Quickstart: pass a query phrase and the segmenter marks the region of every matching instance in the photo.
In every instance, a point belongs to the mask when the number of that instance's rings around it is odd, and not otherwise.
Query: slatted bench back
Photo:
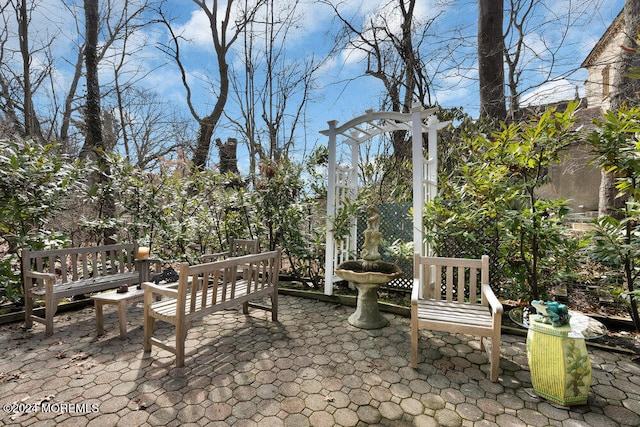
[[[279,250],[241,256],[219,261],[191,266],[187,263],[181,263],[177,302],[179,311],[183,306],[188,314],[198,311],[206,311],[210,308],[217,310],[221,304],[228,302],[236,304],[238,299],[264,291],[266,293],[277,286],[280,259]],[[241,268],[242,274],[237,274]]]
[[[134,262],[137,249],[137,243],[125,243],[91,247],[79,247],[62,249],[34,251],[27,249],[23,250],[23,272],[28,270],[54,274],[60,283],[104,276],[120,273],[130,272],[134,270]],[[38,280],[40,286],[43,280]]]

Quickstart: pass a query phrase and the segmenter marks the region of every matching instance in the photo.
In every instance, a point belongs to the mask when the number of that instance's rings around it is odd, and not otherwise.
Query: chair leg
[[[53,335],[53,321],[57,308],[58,301],[50,295],[45,297],[46,302],[45,303],[45,336],[47,337]]]
[[[414,317],[412,312],[411,327],[411,367],[417,370],[418,364],[419,337],[419,327],[417,317],[417,313]]]
[[[490,380],[494,382],[498,382],[499,371],[500,355],[501,339],[500,335],[492,337],[491,345],[490,364]]]

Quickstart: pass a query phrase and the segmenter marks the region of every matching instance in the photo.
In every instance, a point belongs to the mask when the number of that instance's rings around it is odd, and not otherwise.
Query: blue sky
[[[327,121],[334,119],[341,123],[363,114],[366,109],[378,109],[382,86],[375,78],[362,76],[366,65],[362,54],[345,48],[327,56],[338,25],[331,8],[314,0],[299,0],[296,10],[296,24],[290,28],[284,46],[287,60],[293,61],[311,58],[325,58],[305,115],[305,126],[298,129],[296,155],[300,156],[316,144],[327,144],[319,131],[327,128]],[[623,6],[625,0],[547,0],[548,7],[530,25],[527,41],[532,48],[528,56],[526,80],[532,87],[524,96],[538,92],[555,95],[565,93],[572,97],[576,86],[583,93],[582,84],[586,77],[586,70],[569,71],[576,69]],[[444,107],[462,107],[473,116],[477,115],[479,101],[475,53],[476,39],[477,2],[472,0],[420,0],[416,12],[416,20],[427,20],[439,14],[430,30],[439,36],[441,45],[444,39],[457,42],[458,49],[454,54],[444,56],[435,43],[429,47],[435,50],[429,58],[428,71],[438,76],[433,85],[434,100]],[[168,10],[174,19],[174,28],[188,41],[181,45],[189,80],[197,97],[196,110],[203,116],[211,110],[211,76],[215,76],[210,29],[202,11],[189,0],[167,0]],[[145,76],[141,84],[154,90],[162,100],[175,104],[187,116],[184,90],[177,67],[157,47],[167,39],[159,26],[141,28],[127,43],[137,47],[135,59],[128,62],[125,69]],[[31,37],[33,46],[55,40],[52,47],[55,58],[55,84],[62,88],[70,82],[71,70],[66,63],[73,60],[73,47],[79,40],[74,35],[81,24],[75,24],[72,12],[64,8],[61,0],[40,0],[32,19]],[[356,22],[373,19],[388,2],[377,0],[343,0],[339,9]],[[559,80],[541,87],[536,86],[549,72],[550,56],[543,53],[542,45],[554,43],[564,37],[566,48],[556,54],[563,66],[554,71]],[[572,30],[564,34],[545,23],[566,15],[566,7],[577,4],[584,4],[575,12]],[[224,139],[238,135],[224,122],[213,136]],[[106,60],[101,66],[101,83],[112,81],[112,65]],[[397,14],[387,7],[384,12],[392,28],[398,28]],[[229,60],[234,68],[242,69],[240,58],[232,53]],[[291,6],[295,0],[279,0],[277,6]],[[226,107],[232,116],[236,108],[231,98]],[[240,152],[241,169],[247,165],[246,154]],[[117,41],[109,51],[115,54],[122,45]],[[36,67],[41,61],[37,54],[32,60]],[[77,0],[71,4],[81,8],[83,2]],[[454,59],[462,58],[460,66],[454,66]],[[83,18],[82,10],[77,8],[76,15]]]
[[[583,8],[575,10],[575,25],[567,34],[553,34],[552,26],[543,26],[543,21],[565,16],[567,6],[577,2],[561,1],[549,1],[549,8],[536,17],[538,27],[532,24],[527,40],[534,50],[561,38],[565,39],[566,50],[555,53],[562,64],[554,73],[558,80],[540,87],[536,84],[546,78],[551,57],[543,54],[538,58],[530,57],[527,77],[532,88],[522,96],[524,102],[535,102],[540,99],[548,100],[560,97],[573,97],[577,88],[580,94],[584,93],[583,83],[586,78],[586,71],[578,69],[580,64],[623,6],[625,0],[588,0]],[[306,141],[307,146],[326,143],[318,131],[326,128],[328,120],[334,119],[341,123],[360,115],[369,108],[378,109],[382,87],[376,79],[362,76],[365,65],[362,55],[352,50],[342,50],[334,54],[324,65],[307,112]],[[426,20],[441,11],[442,15],[433,26],[433,30],[446,37],[461,37],[458,55],[466,55],[464,67],[450,69],[442,74],[434,84],[434,99],[444,107],[463,107],[473,116],[477,115],[479,100],[474,59],[477,11],[477,2],[464,0],[445,2],[434,0],[423,0],[415,13],[419,20]],[[327,55],[331,38],[339,26],[328,6],[309,1],[298,4],[299,26],[288,35],[286,53],[292,58]],[[189,48],[205,57],[211,52],[209,29],[202,13],[189,3],[181,1],[179,18],[186,36],[194,41]],[[355,21],[367,19],[379,12],[379,5],[387,2],[362,0],[344,2],[341,10],[348,16],[353,16]],[[449,58],[433,58],[433,68],[446,69]],[[200,68],[194,61],[194,69]]]

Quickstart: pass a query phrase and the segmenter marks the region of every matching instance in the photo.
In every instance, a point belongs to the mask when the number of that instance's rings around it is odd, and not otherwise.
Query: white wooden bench
[[[480,259],[444,258],[420,256],[416,254],[414,258],[414,282],[411,301],[411,365],[416,369],[418,365],[418,349],[419,329],[467,334],[480,337],[481,348],[486,350],[490,363],[490,380],[498,381],[500,354],[502,306],[489,285],[489,258],[486,254]],[[486,338],[491,338],[489,343]]]
[[[262,299],[267,297],[271,298],[271,306],[267,307],[256,305],[252,306],[271,311],[272,320],[277,322],[277,312],[278,304],[277,297],[278,277],[281,259],[280,250],[229,258],[224,260],[191,266],[187,263],[180,264],[180,275],[177,288],[169,288],[151,283],[143,283],[144,294],[144,353],[150,352],[153,344],[176,355],[176,367],[184,366],[185,350],[185,342],[188,330],[194,321],[216,312],[242,304],[244,314],[248,314],[249,301]],[[154,327],[156,319],[174,325],[176,330],[174,345],[169,341],[159,339],[153,336]],[[239,279],[237,273],[241,267],[244,271]],[[160,301],[156,301],[157,296],[165,297]]]
[[[25,327],[30,329],[34,321],[45,324],[45,335],[50,336],[53,332],[53,320],[59,301],[65,298],[113,289],[125,285],[138,284],[148,276],[147,267],[136,270],[135,255],[137,251],[137,243],[81,247],[34,251],[27,249],[22,251],[22,260],[23,280],[25,295]],[[45,300],[45,318],[34,315],[34,306],[37,300]]]

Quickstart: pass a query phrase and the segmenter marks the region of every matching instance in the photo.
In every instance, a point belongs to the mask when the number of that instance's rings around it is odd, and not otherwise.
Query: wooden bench
[[[249,301],[257,300],[269,297],[271,301],[271,307],[255,305],[251,306],[271,311],[272,320],[277,322],[277,312],[278,304],[277,297],[278,277],[281,259],[280,250],[253,254],[192,266],[187,263],[180,264],[180,275],[177,288],[169,288],[151,283],[143,283],[144,294],[144,353],[150,352],[153,344],[176,355],[176,367],[184,366],[185,350],[185,342],[188,330],[194,321],[216,312],[242,304],[244,314],[248,314]],[[176,330],[174,345],[170,342],[153,337],[154,326],[157,319],[174,325]],[[242,276],[238,279],[238,271],[241,267],[243,271]],[[165,297],[160,301],[156,301],[156,296]]]
[[[490,381],[498,381],[500,354],[502,306],[489,285],[489,258],[486,254],[480,259],[444,258],[420,256],[416,254],[414,260],[414,282],[411,301],[411,366],[417,368],[418,362],[418,349],[419,329],[423,329],[466,334],[480,337],[481,348],[486,350],[490,363]],[[489,343],[486,338],[491,338]]]
[[[137,243],[81,247],[34,251],[27,249],[23,250],[22,258],[23,281],[25,293],[25,327],[30,329],[34,321],[45,324],[45,335],[50,336],[53,332],[53,320],[59,301],[65,298],[113,289],[125,285],[139,284],[148,277],[148,260],[136,261]],[[34,315],[34,307],[36,300],[45,300],[45,318]],[[139,264],[137,269],[135,263]]]

